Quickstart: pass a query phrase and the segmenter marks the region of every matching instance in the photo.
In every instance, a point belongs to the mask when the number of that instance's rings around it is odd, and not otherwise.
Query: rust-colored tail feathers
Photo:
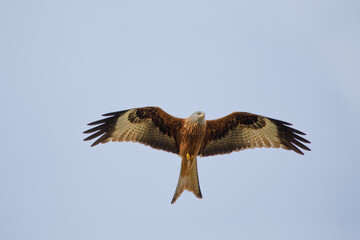
[[[201,191],[200,189],[198,176],[197,165],[197,159],[196,157],[190,160],[190,161],[185,158],[187,157],[183,157],[182,160],[180,173],[177,186],[173,198],[171,202],[171,204],[175,203],[178,198],[182,193],[185,189],[186,190],[193,192],[196,197],[201,199],[202,197]]]

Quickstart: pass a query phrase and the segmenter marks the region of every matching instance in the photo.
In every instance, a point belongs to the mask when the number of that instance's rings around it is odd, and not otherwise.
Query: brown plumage
[[[138,142],[152,147],[158,149],[163,150],[177,154],[182,158],[180,173],[177,187],[171,203],[174,203],[184,190],[188,190],[194,193],[196,197],[202,198],[199,183],[197,169],[197,155],[202,157],[220,154],[224,154],[249,148],[282,148],[295,151],[296,153],[303,154],[300,149],[311,151],[304,143],[311,143],[299,135],[306,135],[302,132],[290,127],[290,123],[285,122],[250,113],[240,112],[234,112],[222,118],[214,120],[205,120],[205,114],[202,112],[196,112],[186,119],[174,117],[168,114],[159,107],[145,107],[104,114],[106,118],[87,124],[91,126],[98,125],[84,132],[91,135],[83,140],[87,140],[97,139],[91,146],[101,143],[106,143],[110,141],[127,141]]]

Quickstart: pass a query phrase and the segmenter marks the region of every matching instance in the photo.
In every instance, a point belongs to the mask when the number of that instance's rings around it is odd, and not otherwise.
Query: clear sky
[[[0,1],[0,107],[1,111],[0,192],[0,239],[8,240],[119,239],[302,239],[360,239],[360,159],[358,155],[360,126],[360,1],[327,1],[323,0],[279,1],[246,0],[242,1],[41,1]],[[251,112],[290,122],[298,129],[307,133],[312,151],[301,155],[280,149],[257,149],[199,159],[198,166],[203,199],[199,200],[186,191],[174,205],[170,204],[178,179],[180,160],[179,156],[134,143],[110,143],[90,148],[90,143],[82,141],[88,122],[100,119],[100,114],[143,106],[159,106],[172,115],[185,118],[197,110],[205,111],[207,119],[215,119],[235,111]]]

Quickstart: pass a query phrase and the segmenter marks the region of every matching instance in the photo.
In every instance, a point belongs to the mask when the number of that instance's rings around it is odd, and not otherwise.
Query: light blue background
[[[0,107],[1,111],[0,170],[0,239],[34,239],[38,240],[91,239],[360,239],[360,160],[359,156],[360,84],[360,1],[327,1],[323,0],[283,1],[20,1],[0,2]],[[197,110],[205,111],[207,119],[215,119],[235,111],[247,111],[290,122],[298,129],[307,133],[312,151],[302,156],[290,151],[275,149],[258,149],[199,159],[198,167],[203,199],[199,200],[186,191],[174,205],[170,204],[178,179],[180,160],[178,156],[133,143],[110,143],[90,149],[90,143],[82,141],[88,122],[100,119],[100,114],[142,106],[159,106],[172,115],[185,118]]]

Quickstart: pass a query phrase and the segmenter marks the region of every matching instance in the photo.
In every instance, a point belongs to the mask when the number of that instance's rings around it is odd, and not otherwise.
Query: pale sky
[[[18,240],[139,239],[258,239],[277,240],[360,239],[360,160],[358,156],[360,109],[360,1],[252,1],[29,1],[0,1],[0,106],[1,110],[0,193],[0,239]],[[257,149],[198,159],[199,176],[203,199],[199,200],[191,192],[184,192],[174,205],[170,204],[177,183],[180,166],[179,156],[135,143],[110,143],[90,148],[91,143],[82,141],[89,122],[100,119],[103,113],[145,106],[159,106],[172,115],[185,118],[197,110],[205,111],[207,119],[215,119],[235,111],[251,112],[293,123],[295,128],[307,133],[312,151],[301,155],[280,149]]]

